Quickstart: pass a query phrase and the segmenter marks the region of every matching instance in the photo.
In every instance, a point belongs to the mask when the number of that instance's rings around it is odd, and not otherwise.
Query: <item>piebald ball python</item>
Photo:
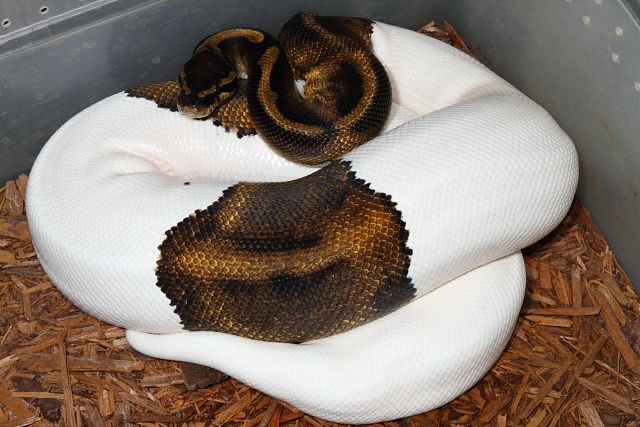
[[[468,389],[487,372],[507,343],[522,301],[525,277],[520,249],[540,239],[557,225],[568,210],[578,181],[577,155],[572,143],[547,112],[481,64],[452,47],[412,31],[357,18],[325,18],[302,13],[285,25],[281,39],[286,52],[289,36],[312,44],[309,52],[293,43],[291,58],[314,55],[321,37],[345,42],[361,62],[339,52],[351,66],[315,63],[304,71],[288,70],[280,46],[264,32],[249,29],[224,31],[204,40],[179,76],[179,82],[152,84],[108,97],[74,116],[51,137],[33,165],[27,193],[27,213],[36,251],[44,269],[61,291],[82,309],[103,320],[126,328],[129,343],[144,354],[212,366],[314,415],[337,422],[363,423],[394,419],[438,407]],[[381,135],[365,143],[353,135],[379,132],[362,128],[356,118],[377,102],[374,95],[384,91],[385,77],[374,64],[379,60],[387,74],[393,103]],[[233,72],[249,79],[235,83],[237,95],[198,120],[176,113],[178,91],[223,98],[230,92]],[[228,69],[216,77],[218,84],[198,77],[200,66],[217,62],[206,50],[240,53],[253,67]],[[361,75],[360,88],[336,98],[318,76],[329,73],[337,88]],[[194,101],[178,97],[183,112],[192,116],[204,115]],[[289,135],[302,132],[310,143],[296,149]],[[323,113],[308,107],[321,98],[333,104]],[[302,95],[290,83],[307,78]],[[248,43],[269,44],[256,55]],[[267,145],[254,130],[263,135],[277,134]],[[328,139],[338,141],[337,148],[329,148]]]

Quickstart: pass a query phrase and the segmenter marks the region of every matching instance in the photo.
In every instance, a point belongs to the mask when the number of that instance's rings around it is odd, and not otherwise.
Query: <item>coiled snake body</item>
[[[179,81],[144,86],[107,98],[74,117],[55,134],[41,152],[32,171],[26,200],[34,245],[43,266],[57,286],[81,308],[106,321],[125,327],[130,344],[146,354],[212,366],[317,416],[340,422],[373,422],[405,416],[441,405],[467,389],[490,368],[506,344],[521,304],[525,277],[519,250],[548,233],[566,214],[577,184],[577,158],[571,141],[544,110],[470,57],[436,40],[397,27],[355,18],[324,18],[302,13],[285,25],[280,38],[294,69],[290,69],[279,45],[261,30],[229,29],[203,40],[180,74]],[[348,48],[316,53],[332,41],[340,41]],[[305,79],[304,97],[294,87],[296,79]],[[232,56],[244,58],[233,68],[225,60]],[[203,71],[206,65],[219,71],[214,79]],[[247,73],[246,86],[231,75]],[[194,120],[175,113],[178,105],[184,114],[205,119]],[[394,103],[386,125],[390,92]],[[357,89],[342,90],[347,81]],[[270,145],[254,134],[254,126]]]
[[[279,36],[280,44],[268,34],[256,29],[232,29],[222,31],[206,38],[195,47],[194,54],[180,72],[179,81],[181,90],[176,104],[182,113],[191,117],[207,117],[234,94],[238,75],[247,75],[247,103],[252,123],[263,138],[282,156],[292,161],[307,164],[317,164],[337,159],[378,134],[386,121],[391,104],[391,87],[384,68],[371,51],[370,33],[372,23],[367,19],[326,17],[301,12],[286,23]],[[295,84],[295,79],[304,80],[304,100],[299,94]]]

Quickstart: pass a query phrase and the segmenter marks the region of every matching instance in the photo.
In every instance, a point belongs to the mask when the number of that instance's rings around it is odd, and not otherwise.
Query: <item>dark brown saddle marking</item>
[[[246,183],[233,186],[226,190],[221,198],[203,211],[198,211],[167,232],[167,237],[160,247],[161,256],[157,270],[158,284],[174,306],[186,329],[224,332],[261,340],[289,342],[301,342],[336,334],[378,318],[400,307],[413,298],[415,290],[407,276],[411,251],[406,245],[408,235],[398,210],[388,196],[374,191],[351,171],[348,162],[335,162],[304,178],[282,183]]]

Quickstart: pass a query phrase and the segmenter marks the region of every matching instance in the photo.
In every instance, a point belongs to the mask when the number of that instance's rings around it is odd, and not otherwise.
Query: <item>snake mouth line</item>
[[[177,107],[179,112],[186,117],[192,119],[203,119],[209,116],[213,113],[214,109],[213,107],[207,108],[204,110],[201,108],[192,107],[181,105],[178,103]]]

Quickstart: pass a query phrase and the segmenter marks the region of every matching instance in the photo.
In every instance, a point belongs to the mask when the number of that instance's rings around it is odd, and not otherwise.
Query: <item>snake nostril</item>
[[[39,9],[39,13],[45,15],[43,14],[47,14],[49,12],[49,8],[45,6],[44,6]]]
[[[2,27],[4,28],[8,28],[11,24],[11,20],[8,18],[4,18],[1,23]]]

